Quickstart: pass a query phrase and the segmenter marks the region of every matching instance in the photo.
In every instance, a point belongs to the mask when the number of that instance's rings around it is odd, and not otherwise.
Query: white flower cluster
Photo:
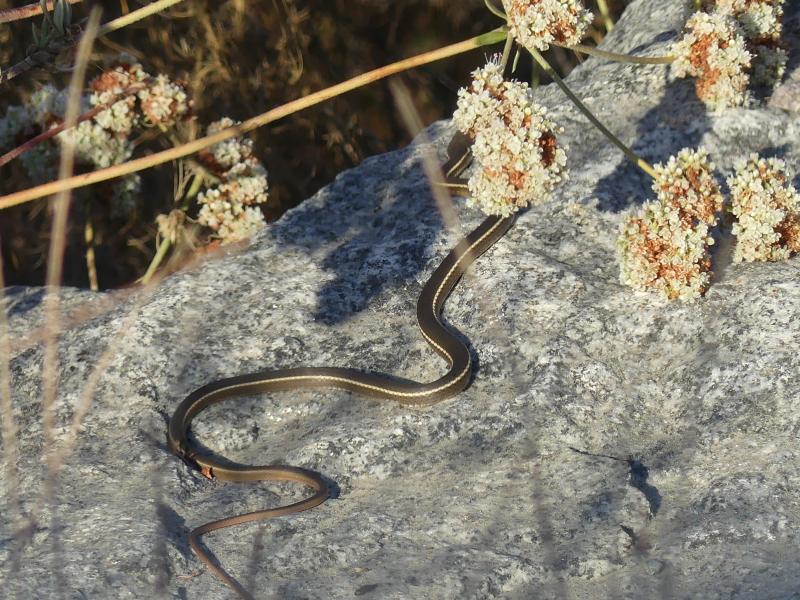
[[[579,0],[503,0],[503,5],[508,18],[510,32],[523,47],[545,51],[553,43],[564,46],[572,46],[580,43],[593,19],[592,13],[584,8]]]
[[[68,144],[74,148],[77,170],[105,168],[128,160],[133,155],[134,145],[130,135],[137,128],[155,125],[167,127],[190,113],[191,104],[183,87],[163,75],[153,78],[137,64],[121,64],[90,81],[90,93],[81,98],[80,113],[110,102],[127,88],[138,83],[145,85],[143,89],[116,102],[93,117],[41,144],[21,156],[20,160],[31,179],[37,183],[55,179],[61,146]],[[25,106],[11,106],[0,121],[0,149],[7,150],[13,148],[31,137],[61,124],[65,118],[67,90],[59,90],[51,85],[46,85],[32,94]],[[142,178],[134,174],[111,184],[112,214],[123,217],[133,209]]]
[[[144,84],[143,89],[116,102],[109,108],[99,113],[95,118],[98,124],[107,130],[128,135],[135,128],[150,126],[171,126],[178,120],[189,115],[191,110],[191,103],[184,87],[180,83],[172,81],[168,76],[161,74],[155,77],[145,72],[140,64],[121,64],[99,76],[90,82],[91,93],[89,100],[92,107],[106,104],[135,84]]]
[[[684,228],[677,210],[656,200],[644,204],[639,215],[629,217],[623,222],[617,246],[620,256],[621,270],[620,281],[638,290],[656,290],[669,299],[693,300],[699,297],[708,289],[711,279],[711,262],[707,247],[713,242],[705,223],[693,228]]]
[[[201,206],[198,216],[199,223],[212,229],[223,244],[246,239],[266,224],[263,214],[257,206],[268,201],[268,189],[267,172],[264,166],[253,154],[253,141],[246,138],[234,138],[212,146],[207,152],[201,153],[200,159],[214,174],[222,180],[220,184],[199,194],[198,201]],[[209,135],[236,124],[232,119],[225,118],[210,125],[207,130]]]
[[[698,97],[714,111],[734,106],[742,106],[750,100],[747,90],[750,80],[751,54],[747,49],[747,44],[736,19],[730,15],[718,12],[712,13],[697,12],[688,20],[683,38],[674,44],[673,52],[677,58],[673,65],[673,71],[677,77],[697,77],[696,88]]]
[[[748,49],[753,56],[752,79],[754,84],[772,87],[781,81],[785,72],[789,54],[782,43],[783,23],[782,25],[784,0],[707,0],[706,7],[736,18],[740,26],[748,45]]]
[[[101,168],[127,160],[133,152],[133,146],[127,138],[106,130],[93,119],[81,122],[74,128],[58,134],[53,140],[40,144],[19,158],[32,180],[41,182],[53,179],[57,172],[59,145],[68,143],[73,145],[77,165]],[[0,120],[0,149],[10,149],[36,134],[61,124],[66,110],[66,90],[58,90],[50,85],[45,85],[30,96],[27,106],[13,106],[9,108],[4,118]],[[88,108],[88,100],[83,97],[81,110]]]
[[[533,103],[532,90],[524,83],[503,80],[501,63],[497,57],[473,73],[473,81],[470,87],[459,90],[457,109],[452,117],[456,126],[474,140],[472,151],[477,167],[467,183],[471,195],[468,205],[480,207],[487,214],[507,216],[528,205],[544,202],[556,186],[566,178],[566,150],[557,146],[556,133],[561,133],[547,117],[545,109]]]
[[[737,219],[732,230],[737,239],[734,255],[734,262],[773,261],[788,259],[793,253],[800,252],[800,195],[788,181],[785,162],[778,159],[762,159],[753,153],[748,159],[739,161],[736,166],[734,175],[728,179],[732,197],[731,211]]]
[[[652,186],[657,195],[657,199],[664,204],[671,206],[680,214],[682,222],[687,226],[693,226],[701,222],[713,227],[718,223],[720,213],[723,207],[724,199],[713,173],[714,165],[709,159],[708,152],[702,148],[695,150],[686,147],[676,155],[669,158],[666,164],[655,165],[656,177]]]
[[[709,249],[714,242],[709,230],[716,225],[724,201],[712,173],[714,167],[704,150],[684,149],[665,164],[655,166],[656,176],[653,187],[659,199],[645,203],[639,215],[630,215],[623,221],[617,244],[620,258],[620,282],[639,290],[655,289],[668,299],[695,300],[708,289],[711,279],[711,259]]]
[[[705,0],[702,7],[707,11],[717,11],[734,16],[739,20],[748,38],[753,39],[768,37],[777,39],[781,37],[782,28],[783,6],[786,0]]]

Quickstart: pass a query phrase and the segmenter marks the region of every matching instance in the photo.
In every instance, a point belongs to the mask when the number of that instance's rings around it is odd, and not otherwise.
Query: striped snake
[[[252,595],[212,559],[198,541],[206,533],[244,523],[268,519],[310,509],[326,501],[330,496],[328,485],[318,473],[307,469],[283,465],[251,466],[234,463],[225,459],[200,454],[187,437],[192,420],[208,406],[233,397],[304,388],[341,388],[371,397],[393,400],[402,405],[419,407],[433,404],[458,394],[469,385],[472,363],[468,348],[440,319],[444,302],[470,264],[504,235],[513,224],[514,217],[490,216],[456,245],[434,272],[423,288],[417,303],[417,321],[425,340],[450,364],[447,373],[432,383],[423,383],[348,368],[332,367],[304,367],[268,370],[214,381],[192,392],[179,405],[169,423],[168,440],[169,448],[191,466],[210,479],[238,482],[257,481],[288,481],[301,484],[313,490],[313,495],[292,504],[221,519],[201,526],[191,531],[189,541],[191,548],[213,573],[243,598],[252,599]],[[469,139],[457,133],[448,149],[450,160],[442,167],[451,182],[459,175],[468,163]]]

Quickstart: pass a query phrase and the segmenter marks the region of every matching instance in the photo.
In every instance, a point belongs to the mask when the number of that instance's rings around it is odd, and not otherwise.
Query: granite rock
[[[651,197],[648,181],[591,127],[553,85],[535,92],[564,129],[572,175],[548,203],[521,214],[513,229],[471,268],[446,305],[445,318],[468,338],[478,363],[471,387],[453,399],[418,411],[332,389],[242,399],[212,408],[197,421],[195,434],[207,447],[246,464],[281,462],[316,469],[336,483],[339,496],[309,513],[221,532],[204,539],[223,565],[260,598],[563,598],[800,599],[800,441],[800,277],[800,261],[734,266],[728,242],[716,247],[716,281],[704,299],[693,304],[671,303],[620,286],[614,244],[623,212]],[[0,478],[0,587],[7,598],[230,598],[230,594],[193,556],[186,543],[188,530],[208,520],[296,500],[303,491],[287,485],[210,483],[169,453],[165,446],[166,421],[184,395],[210,380],[268,368],[307,365],[355,366],[428,382],[445,368],[417,332],[413,309],[421,286],[460,234],[444,230],[420,164],[423,151],[443,152],[452,128],[439,122],[409,149],[367,159],[257,236],[249,247],[168,278],[143,304],[122,340],[114,337],[136,298],[66,331],[60,338],[57,419],[61,439],[90,373],[109,343],[116,349],[55,492],[54,510],[45,511],[18,551],[9,478]],[[608,125],[652,163],[686,146],[708,146],[723,177],[738,157],[754,150],[798,164],[800,141],[797,92],[782,88],[783,103],[711,114],[695,98],[692,82],[672,79],[665,67],[617,65],[589,59],[571,74],[569,84]],[[41,325],[40,290],[13,290],[10,307],[12,397],[18,430],[18,494],[28,512],[43,492],[41,405],[42,347],[23,340]],[[610,50],[661,54],[685,21],[684,2],[634,0],[604,46]],[[90,293],[64,290],[65,303],[74,308],[97,299]],[[463,232],[483,217],[456,205]],[[788,8],[790,39],[798,39],[798,7]],[[794,52],[787,86],[797,85],[797,56]]]

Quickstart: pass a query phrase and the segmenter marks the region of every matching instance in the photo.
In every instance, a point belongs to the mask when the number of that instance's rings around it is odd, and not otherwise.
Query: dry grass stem
[[[597,0],[597,6],[607,33],[609,33],[613,30],[614,26],[614,22],[610,12],[607,0]]]
[[[61,468],[69,458],[74,448],[83,420],[90,408],[99,384],[103,376],[113,362],[121,342],[136,322],[140,309],[153,295],[163,279],[162,275],[157,275],[145,286],[138,288],[136,299],[116,333],[109,341],[104,351],[97,361],[86,381],[74,410],[70,427],[66,434],[57,451],[51,454],[52,458],[49,464],[50,470],[49,476],[55,480]]]
[[[417,137],[421,151],[422,166],[426,176],[431,185],[431,191],[436,205],[448,233],[463,237],[463,230],[459,219],[445,186],[446,182],[435,154],[435,150],[431,146],[420,115],[415,106],[407,88],[400,80],[392,80],[389,85],[403,123],[411,137]]]
[[[89,278],[90,288],[93,291],[99,291],[99,283],[96,265],[94,229],[91,217],[90,205],[86,207],[86,213],[84,231],[84,241],[86,245],[86,250],[85,255],[87,270]]]
[[[188,156],[223,141],[240,136],[260,127],[343,94],[404,71],[473,50],[480,47],[505,40],[505,32],[497,30],[490,35],[482,35],[432,51],[421,54],[365,73],[335,85],[290,102],[251,118],[236,126],[224,129],[213,135],[207,136],[177,147],[107,168],[38,186],[0,197],[0,210],[15,206],[65,190],[71,190],[136,172]]]
[[[452,239],[453,235],[458,236],[457,247],[463,248],[466,244],[465,233],[451,197],[447,191],[448,185],[426,132],[421,117],[414,104],[410,93],[405,85],[399,81],[390,81],[391,89],[402,120],[410,135],[415,137],[419,140],[423,170],[430,184],[430,188],[437,208],[442,218],[448,237]],[[484,294],[476,293],[474,297],[482,313],[487,316],[493,314]],[[462,276],[462,280],[475,290],[479,290],[480,286],[475,284],[474,268],[466,270]]]
[[[46,282],[47,290],[44,300],[45,323],[48,331],[43,359],[42,390],[43,431],[45,440],[45,452],[52,450],[54,441],[55,410],[58,376],[58,339],[60,312],[59,308],[60,286],[62,277],[68,218],[71,201],[71,190],[65,190],[58,193],[51,203],[53,213]],[[78,48],[75,67],[71,79],[65,117],[66,126],[74,126],[78,116],[85,75],[91,50],[98,31],[101,10],[97,6],[92,11],[84,34]],[[70,142],[62,145],[59,169],[59,179],[66,179],[72,174],[74,166],[74,147]]]
[[[122,16],[107,23],[99,28],[98,36],[103,36],[123,28],[136,22],[165,10],[170,7],[185,1],[183,0],[158,0],[126,15]]]

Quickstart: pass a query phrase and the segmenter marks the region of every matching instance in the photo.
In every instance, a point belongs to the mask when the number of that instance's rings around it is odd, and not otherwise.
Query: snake
[[[472,359],[468,346],[457,337],[457,331],[441,320],[444,303],[468,267],[499,240],[512,227],[515,216],[491,215],[459,241],[434,271],[423,287],[417,302],[416,313],[419,328],[426,341],[449,365],[448,371],[436,381],[425,383],[399,378],[385,374],[340,367],[299,367],[267,370],[213,381],[193,391],[177,407],[169,423],[167,441],[171,451],[208,479],[230,482],[280,481],[300,484],[312,490],[311,495],[295,503],[220,519],[194,528],[189,535],[189,544],[196,556],[223,582],[242,598],[253,600],[251,593],[217,563],[199,541],[202,535],[225,528],[301,512],[318,506],[331,497],[330,487],[320,474],[309,469],[284,465],[254,466],[239,464],[220,457],[201,453],[188,436],[192,420],[211,405],[236,397],[307,388],[339,388],[369,397],[391,400],[403,406],[424,407],[455,396],[469,386],[472,373]],[[448,160],[442,167],[448,182],[459,181],[457,177],[469,163],[469,137],[456,133],[448,148]]]

